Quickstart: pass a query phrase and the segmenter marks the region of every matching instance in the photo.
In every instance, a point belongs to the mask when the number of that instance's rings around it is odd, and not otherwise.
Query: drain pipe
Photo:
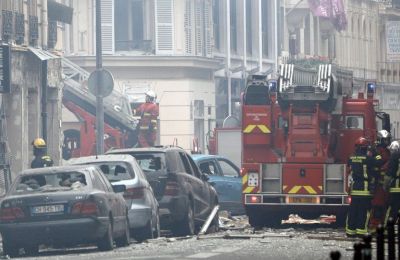
[[[42,137],[45,141],[47,144],[47,86],[48,82],[47,79],[47,73],[48,65],[46,60],[42,61],[41,62],[41,109],[42,129]]]

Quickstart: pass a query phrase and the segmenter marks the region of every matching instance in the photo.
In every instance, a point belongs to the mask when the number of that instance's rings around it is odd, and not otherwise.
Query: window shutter
[[[114,54],[115,48],[114,26],[114,0],[102,0],[101,3],[101,19],[102,41],[102,50],[103,54]]]
[[[196,55],[198,56],[202,56],[203,54],[203,17],[202,8],[204,3],[201,1],[197,0],[196,2],[195,11],[195,30],[196,34],[195,35]]]
[[[156,30],[156,54],[168,54],[172,55],[174,46],[173,33],[174,29],[173,24],[173,0],[155,0],[155,9],[156,17],[155,15]]]
[[[204,38],[205,44],[205,54],[207,57],[211,57],[212,55],[212,48],[213,50],[212,41],[213,34],[212,27],[212,21],[211,17],[210,12],[212,9],[211,4],[212,4],[210,0],[205,0],[204,7],[204,16],[205,36],[205,40]]]
[[[188,55],[193,55],[193,29],[192,31],[193,25],[192,17],[193,5],[193,0],[186,0],[185,5],[186,3],[185,10],[184,22],[185,32],[185,53]]]

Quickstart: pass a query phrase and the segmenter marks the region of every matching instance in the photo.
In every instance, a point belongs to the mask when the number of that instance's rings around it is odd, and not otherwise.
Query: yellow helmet
[[[36,148],[46,148],[46,141],[45,143],[44,139],[40,138],[36,138],[32,143],[32,145]]]

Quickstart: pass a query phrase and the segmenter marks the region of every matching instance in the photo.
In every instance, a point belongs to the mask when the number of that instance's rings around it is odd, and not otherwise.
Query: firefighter
[[[46,155],[47,149],[46,142],[41,138],[37,138],[32,142],[34,158],[32,162],[31,163],[31,168],[37,168],[48,167],[53,166],[53,161],[50,156]]]
[[[400,166],[399,168],[400,160],[400,145],[398,141],[393,141],[389,147],[390,152],[391,150],[391,155],[389,160],[388,167],[387,176],[390,177],[389,194],[389,201],[385,219],[385,225],[390,217],[397,220],[397,215],[399,211],[400,207]]]
[[[154,91],[150,90],[150,91],[146,92],[146,102],[138,107],[134,114],[141,116],[138,127],[139,127],[138,142],[140,147],[149,147],[154,146],[156,140],[157,130],[157,118],[159,114],[159,109],[157,104],[155,103],[156,95]]]
[[[352,181],[350,190],[351,200],[346,222],[346,234],[349,236],[362,236],[368,233],[368,226],[370,215],[372,194],[374,187],[373,179],[374,181],[374,167],[379,167],[381,163],[380,155],[373,155],[369,147],[370,143],[365,137],[359,137],[355,143],[355,154],[349,158],[348,165],[350,168]]]
[[[379,224],[381,224],[384,222],[387,203],[388,201],[388,193],[385,189],[385,180],[388,178],[385,178],[388,167],[388,164],[390,156],[390,152],[388,148],[391,140],[391,136],[389,132],[385,130],[379,130],[378,135],[375,151],[377,155],[380,155],[382,159],[382,166],[375,169],[377,178],[375,181],[376,185],[375,190],[371,204],[372,204],[370,227],[371,230],[375,230]]]

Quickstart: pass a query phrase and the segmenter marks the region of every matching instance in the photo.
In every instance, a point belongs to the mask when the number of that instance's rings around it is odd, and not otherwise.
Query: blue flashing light
[[[277,92],[277,81],[273,80],[271,81],[269,81],[269,91],[272,92]]]
[[[376,86],[374,82],[368,82],[367,85],[367,93],[375,93]]]

